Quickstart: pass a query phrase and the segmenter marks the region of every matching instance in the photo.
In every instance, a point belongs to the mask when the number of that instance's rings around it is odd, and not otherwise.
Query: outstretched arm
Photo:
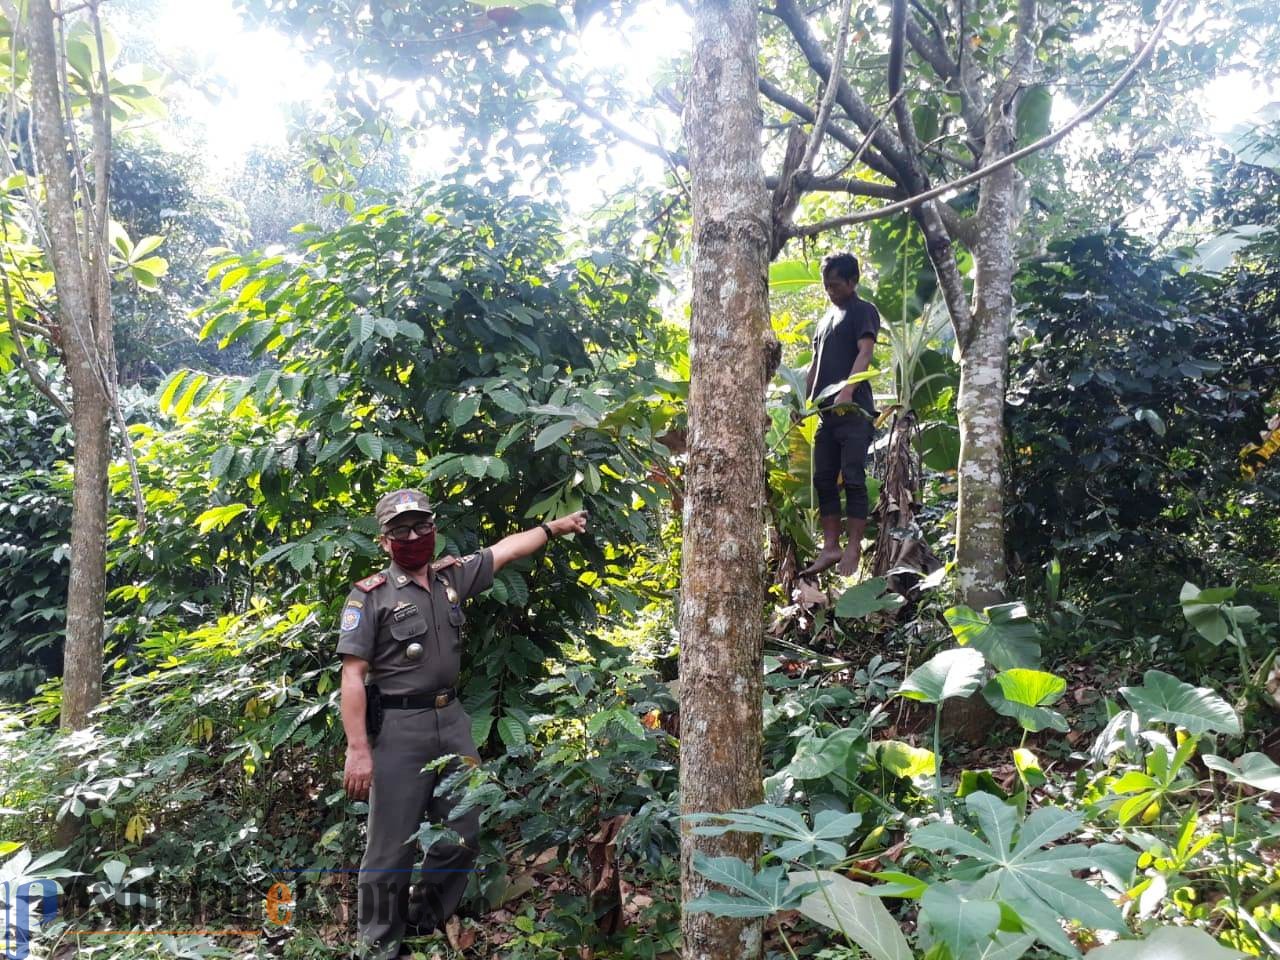
[[[504,538],[490,548],[493,556],[493,568],[495,573],[508,563],[533,554],[546,545],[550,538],[541,525]],[[585,510],[573,514],[550,521],[546,525],[551,530],[551,536],[561,536],[571,533],[586,533],[588,514]]]

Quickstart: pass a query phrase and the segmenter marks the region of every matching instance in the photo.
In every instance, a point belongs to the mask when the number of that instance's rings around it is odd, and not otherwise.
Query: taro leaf
[[[855,749],[862,751],[865,745],[861,743],[861,735],[852,729],[844,728],[826,738],[809,738],[802,741],[798,746],[791,762],[785,769],[792,776],[798,780],[820,779],[839,769],[845,769],[850,752]]]
[[[800,903],[799,911],[810,919],[834,930],[838,930],[875,960],[912,960],[913,956],[897,922],[871,888],[832,871],[794,871],[787,876],[795,886],[817,877],[823,888],[807,894]]]
[[[1203,591],[1189,582],[1184,582],[1180,595],[1180,602],[1184,615],[1189,623],[1206,639],[1215,645],[1220,645],[1229,635],[1229,626],[1220,609],[1220,605],[1233,597],[1235,593],[1234,588],[1219,588]]]
[[[1243,642],[1237,624],[1254,622],[1258,617],[1257,609],[1246,605],[1234,605],[1227,602],[1235,596],[1235,587],[1200,589],[1189,582],[1184,582],[1180,595],[1180,603],[1187,621],[1204,637],[1216,646],[1229,638],[1238,644]]]
[[[952,957],[970,957],[978,945],[989,939],[996,931],[1000,923],[1001,911],[998,903],[989,899],[969,899],[948,884],[933,884],[922,897],[922,917],[936,939],[946,944]]]
[[[797,907],[804,896],[816,888],[816,884],[807,884],[797,887],[789,883],[784,866],[769,867],[755,874],[744,861],[732,856],[709,858],[700,853],[694,853],[693,868],[710,881],[729,888],[733,892],[711,891],[685,904],[685,909],[710,913],[716,916],[745,918],[770,916],[778,911]]]
[[[1089,953],[1090,960],[1232,960],[1243,957],[1242,953],[1225,947],[1204,931],[1193,927],[1164,926],[1156,929],[1144,940],[1120,940],[1094,950]]]
[[[734,810],[725,814],[695,814],[684,817],[692,823],[712,819],[719,821],[716,825],[695,827],[693,832],[703,835],[718,836],[728,832],[742,832],[777,838],[784,840],[771,853],[783,860],[801,860],[814,854],[837,860],[847,857],[846,847],[838,841],[848,837],[862,821],[859,813],[842,813],[837,810],[822,810],[815,815],[813,829],[809,827],[801,813],[791,808],[761,803],[750,808]]]
[[[1243,755],[1233,763],[1225,758],[1215,755],[1207,755],[1203,758],[1205,765],[1211,769],[1224,774],[1234,782],[1240,782],[1259,790],[1280,793],[1280,767],[1263,753],[1251,752]]]
[[[1240,722],[1231,706],[1209,688],[1191,686],[1164,672],[1152,669],[1145,672],[1142,687],[1122,687],[1120,691],[1130,706],[1143,722],[1168,722],[1183,727],[1194,736],[1211,731],[1237,735],[1241,732]]]
[[[842,618],[860,618],[884,610],[893,610],[905,604],[905,599],[897,593],[890,593],[886,596],[881,596],[887,588],[887,581],[883,578],[874,578],[856,585],[845,591],[836,602],[835,611],[836,616]]]
[[[977,690],[985,662],[981,653],[974,649],[961,648],[943,651],[915,670],[904,680],[897,693],[908,698],[924,702],[938,704],[947,699],[969,696]]]
[[[1046,706],[1059,700],[1066,688],[1066,680],[1053,674],[1040,671],[1016,668],[1004,671],[991,680],[984,689],[984,696],[998,713],[1015,719],[1026,731],[1035,732],[1048,728],[1065,732],[1070,729],[1066,719],[1058,712]]]
[[[935,772],[937,763],[935,754],[928,749],[916,747],[901,741],[889,740],[872,742],[872,752],[878,765],[895,776],[908,778],[927,774],[932,776]]]
[[[1127,848],[1109,844],[1067,844],[1041,849],[1082,828],[1083,814],[1054,807],[1038,808],[1019,825],[1016,811],[991,794],[979,791],[966,798],[966,806],[979,824],[984,839],[954,824],[935,822],[915,830],[910,839],[912,845],[936,852],[949,851],[963,859],[951,869],[954,877],[991,882],[991,897],[1015,905],[1027,928],[1043,942],[1072,957],[1078,953],[1063,935],[1057,917],[1074,919],[1092,927],[1124,930],[1124,918],[1103,892],[1073,875],[1073,871],[1101,869],[1113,876],[1131,876],[1137,853]]]
[[[1035,668],[1041,660],[1037,626],[1027,618],[1026,607],[1020,603],[1009,603],[987,607],[981,614],[962,604],[947,610],[944,615],[958,642],[963,646],[970,646],[978,650],[999,670],[1018,668]]]

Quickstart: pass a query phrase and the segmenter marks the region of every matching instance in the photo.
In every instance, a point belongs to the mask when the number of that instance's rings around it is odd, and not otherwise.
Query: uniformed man
[[[468,716],[457,699],[455,685],[460,667],[465,600],[490,588],[496,572],[508,563],[534,553],[556,536],[586,531],[587,513],[579,512],[504,538],[495,545],[465,558],[435,557],[435,516],[427,497],[415,489],[393,491],[378,501],[374,512],[381,532],[379,543],[392,560],[386,569],[356,583],[340,615],[338,651],[342,658],[341,713],[347,744],[343,786],[352,799],[370,799],[367,847],[360,867],[358,925],[362,952],[379,960],[398,956],[409,919],[420,930],[440,929],[458,907],[477,853],[478,809],[452,818],[453,800],[433,795],[438,782],[457,769],[457,758],[439,772],[422,772],[425,765],[449,753],[479,763]],[[410,904],[410,884],[417,845],[410,842],[427,816],[451,828],[463,842],[432,844],[422,864],[423,879]],[[381,729],[371,738],[365,721],[371,698],[381,703]]]

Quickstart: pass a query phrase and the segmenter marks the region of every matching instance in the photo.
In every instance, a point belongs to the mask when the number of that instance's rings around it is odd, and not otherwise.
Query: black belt
[[[381,706],[385,709],[412,709],[441,708],[446,706],[457,698],[457,691],[453,688],[447,688],[431,693],[400,695],[391,695],[384,693],[380,694]]]

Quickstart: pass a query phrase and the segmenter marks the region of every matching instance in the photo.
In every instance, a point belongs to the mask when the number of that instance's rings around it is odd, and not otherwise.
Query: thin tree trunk
[[[686,120],[690,153],[694,241],[689,438],[680,611],[681,813],[721,812],[759,802],[762,794],[762,696],[765,335],[768,328],[767,269],[771,227],[761,156],[761,116],[757,100],[757,8],[751,0],[701,0],[695,11],[693,65]],[[722,960],[759,957],[763,945],[760,920],[717,919],[706,913],[685,911],[682,918],[685,960]],[[706,892],[709,883],[691,868],[694,853],[737,856],[752,862],[760,849],[755,837],[731,833],[719,838],[700,837],[682,828],[682,898],[686,902]]]
[[[53,12],[49,0],[31,0],[28,17],[35,139],[45,190],[45,216],[56,289],[61,340],[72,390],[72,422],[74,441],[72,520],[61,721],[63,728],[78,729],[86,725],[88,712],[100,701],[103,655],[107,481],[110,456],[108,377],[102,344],[111,345],[110,311],[95,319],[93,314],[95,274],[82,256],[73,183],[68,160],[68,126],[62,110]],[[109,158],[95,156],[95,163],[104,164]]]
[[[981,181],[973,247],[975,267],[974,300],[971,335],[961,338],[961,375],[957,406],[961,439],[957,525],[956,563],[959,593],[966,604],[977,609],[1005,600],[1007,573],[1004,536],[1005,442],[1004,406],[1009,336],[1013,317],[1014,236],[1020,217],[1018,196],[1019,174],[1014,166],[1006,166]],[[1015,60],[988,110],[982,165],[993,163],[1009,155],[1015,147],[1017,103],[1021,91],[1030,81],[1038,16],[1036,0],[1019,0]]]

